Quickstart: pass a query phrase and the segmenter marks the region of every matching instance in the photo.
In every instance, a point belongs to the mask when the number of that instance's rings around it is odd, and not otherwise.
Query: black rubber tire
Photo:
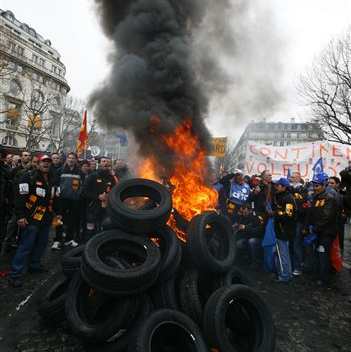
[[[168,309],[179,310],[179,305],[176,293],[175,276],[167,281],[153,288],[151,292],[151,296],[153,304],[156,309]]]
[[[106,231],[114,229],[119,228],[119,225],[112,220],[111,217],[107,216],[102,222],[101,226],[103,231]]]
[[[138,297],[134,296],[127,298],[116,299],[109,296],[94,289],[82,279],[80,273],[77,273],[70,282],[66,302],[66,315],[68,324],[73,333],[78,336],[87,341],[95,341],[104,342],[111,338],[118,331],[126,326],[129,320],[133,320],[137,312],[139,302]]]
[[[160,351],[203,352],[207,352],[208,349],[199,328],[191,319],[181,312],[166,309],[156,311],[149,316],[140,327],[137,334],[134,339],[131,340],[128,351],[131,352],[149,352]]]
[[[61,261],[63,273],[64,273],[66,277],[70,278],[75,275],[74,274],[80,270],[81,262],[81,258],[83,254],[84,250],[84,245],[81,245],[81,246],[74,248],[70,250],[62,256],[62,260]]]
[[[228,271],[233,265],[236,253],[235,239],[230,222],[227,218],[214,212],[206,212],[194,217],[191,221],[189,226],[188,235],[187,247],[193,259],[193,264],[203,271],[215,273],[222,273]],[[211,225],[215,230],[215,232],[212,236],[218,237],[216,241],[208,235],[211,231],[206,228]],[[214,242],[218,247],[219,248],[214,248]]]
[[[159,247],[161,254],[161,258],[160,271],[158,281],[160,283],[166,282],[175,275],[180,265],[182,257],[182,250],[181,245],[174,231],[167,225],[156,230],[155,235],[160,241]]]
[[[201,326],[203,318],[203,309],[208,299],[212,293],[213,281],[213,277],[210,275],[201,275],[198,270],[194,269],[186,270],[181,276],[178,285],[179,299],[181,310],[191,318],[195,322]]]
[[[161,257],[159,249],[152,241],[145,237],[129,235],[121,230],[110,230],[99,234],[88,241],[85,247],[81,265],[81,273],[85,281],[97,289],[107,294],[115,296],[135,294],[144,292],[156,282],[159,273]],[[126,268],[120,268],[113,265],[106,258],[114,256],[118,259],[130,260],[130,267]],[[133,255],[141,259],[142,263],[136,266],[130,258],[123,258],[122,254],[126,254]]]
[[[256,352],[273,352],[275,348],[275,329],[271,313],[264,301],[249,287],[242,285],[233,285],[233,286],[221,288],[214,292],[205,306],[203,324],[203,330],[210,346],[226,352],[239,352],[243,351]]]
[[[128,328],[118,332],[112,337],[110,342],[100,343],[96,344],[92,343],[86,344],[82,343],[84,347],[87,352],[123,352],[127,351],[130,340],[136,335],[139,328],[144,322],[154,309],[151,300],[148,296],[145,295],[140,298],[139,310],[136,316],[133,320]],[[117,334],[123,331],[124,333],[119,336]]]
[[[237,267],[233,267],[233,268],[223,275],[222,275],[218,277],[214,280],[215,287],[214,285],[214,290],[217,290],[218,288],[232,286],[230,285],[235,285],[239,284],[249,286],[253,286],[253,285],[250,279]]]
[[[171,213],[172,205],[171,195],[168,189],[164,186],[154,181],[143,179],[130,179],[119,183],[118,183],[109,194],[109,205],[108,212],[113,222],[118,223],[120,228],[132,233],[141,234],[151,234],[156,231],[159,227],[164,226],[167,222]],[[130,209],[124,202],[124,200],[130,197],[142,197],[144,196],[149,198],[159,206],[149,209]]]
[[[66,319],[65,312],[65,304],[69,282],[68,278],[61,273],[56,273],[40,288],[40,292],[38,294],[37,306],[37,310],[39,314],[46,322],[54,325],[62,322]]]

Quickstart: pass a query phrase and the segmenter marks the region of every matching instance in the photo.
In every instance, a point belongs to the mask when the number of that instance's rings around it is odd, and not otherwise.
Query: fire
[[[175,153],[174,170],[169,178],[169,182],[171,186],[173,206],[177,211],[185,220],[189,221],[196,215],[208,210],[214,209],[217,203],[218,195],[216,191],[210,187],[206,185],[205,178],[207,170],[206,165],[206,153],[200,147],[198,138],[193,134],[191,128],[192,126],[190,121],[184,121],[171,135],[162,135],[162,140],[169,149]],[[144,161],[139,170],[139,175],[144,178],[160,181],[160,177],[156,176],[156,160],[152,157]],[[175,221],[173,216],[168,223],[175,229]],[[184,233],[180,237],[184,238]]]

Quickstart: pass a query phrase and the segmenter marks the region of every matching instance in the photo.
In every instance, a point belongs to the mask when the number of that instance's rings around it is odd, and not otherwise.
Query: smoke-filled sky
[[[203,87],[210,99],[209,116],[206,122],[212,134],[219,136],[238,136],[247,122],[264,118],[283,121],[293,117],[299,120],[309,119],[308,112],[301,107],[295,89],[299,75],[305,71],[329,40],[345,31],[351,23],[351,2],[347,0],[268,0],[262,1],[232,0],[232,6],[223,8],[215,7],[206,20],[208,24],[207,28],[203,26],[200,32],[194,34],[198,65],[198,79],[203,82]],[[22,0],[0,0],[0,8],[12,10],[17,18],[33,27],[43,36],[52,40],[54,47],[58,49],[67,68],[67,78],[74,96],[85,99],[107,76],[110,66],[108,58],[113,46],[103,33],[94,9],[94,0],[33,0],[29,2]],[[212,71],[213,65],[206,65],[207,55],[211,60],[215,54],[221,71]]]

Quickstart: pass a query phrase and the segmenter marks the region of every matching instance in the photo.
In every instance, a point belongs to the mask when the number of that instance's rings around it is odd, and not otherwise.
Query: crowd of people
[[[346,169],[342,178],[330,177],[322,172],[315,174],[311,182],[304,182],[299,172],[294,172],[288,177],[273,181],[270,172],[266,170],[260,175],[246,176],[240,170],[227,174],[212,185],[218,192],[218,211],[231,219],[240,260],[248,262],[255,268],[263,268],[276,273],[278,282],[285,283],[307,272],[315,273],[319,285],[329,285],[333,271],[331,253],[337,238],[341,253],[344,247],[344,226],[348,215],[347,194],[351,192],[348,188],[351,184],[351,170]],[[9,276],[9,284],[15,287],[22,286],[24,275],[27,271],[35,273],[44,271],[41,261],[49,242],[50,229],[54,228],[54,236],[51,249],[59,252],[62,248],[76,247],[101,230],[106,217],[107,197],[113,186],[122,179],[130,176],[128,168],[124,162],[118,161],[113,164],[109,158],[103,157],[98,160],[79,160],[76,154],[72,152],[64,156],[57,154],[36,156],[27,151],[23,151],[20,156],[2,153],[0,165],[0,256],[14,249]],[[341,182],[342,179],[350,181],[346,185]]]
[[[332,274],[335,270],[331,259],[332,249],[339,249],[343,254],[344,244],[344,226],[347,220],[347,190],[339,177],[330,177],[322,171],[314,175],[312,181],[305,182],[298,171],[286,177],[273,182],[271,173],[266,170],[261,175],[245,176],[242,171],[237,170],[225,176],[214,184],[219,194],[219,210],[230,218],[236,237],[236,243],[241,260],[257,268],[262,268],[276,273],[276,281],[282,283],[288,283],[295,277],[311,272],[317,280],[318,285],[329,286],[331,282]],[[340,174],[344,173],[344,179],[348,178],[350,172],[347,168]]]
[[[109,158],[103,157],[98,160],[93,159],[80,161],[74,152],[68,153],[63,161],[62,155],[56,154],[36,156],[27,151],[23,151],[20,156],[8,154],[1,152],[0,173],[0,255],[3,256],[12,249],[16,249],[11,262],[11,269],[8,276],[10,285],[16,287],[22,286],[25,272],[37,273],[45,271],[41,261],[48,245],[50,229],[54,227],[54,238],[51,249],[58,251],[64,247],[73,248],[84,242],[102,228],[102,223],[106,217],[107,195],[115,184],[120,180],[128,176],[128,167],[123,161],[116,161],[113,166]]]

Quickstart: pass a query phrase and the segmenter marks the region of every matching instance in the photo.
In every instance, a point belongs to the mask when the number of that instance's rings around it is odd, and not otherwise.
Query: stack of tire
[[[109,205],[110,222],[107,230],[94,236],[86,244],[67,253],[62,260],[63,273],[57,273],[45,284],[38,307],[38,312],[45,321],[59,323],[65,321],[73,334],[80,338],[87,351],[115,352],[119,351],[140,352],[192,351],[251,352],[274,352],[275,342],[275,330],[271,314],[265,303],[249,285],[248,279],[233,265],[235,257],[235,245],[231,225],[226,218],[213,212],[206,212],[193,218],[187,227],[188,243],[181,243],[172,229],[166,225],[172,210],[171,196],[167,188],[153,181],[142,179],[130,179],[119,184],[110,192]],[[135,197],[148,199],[147,205],[140,209],[133,209],[126,205],[126,200]]]

